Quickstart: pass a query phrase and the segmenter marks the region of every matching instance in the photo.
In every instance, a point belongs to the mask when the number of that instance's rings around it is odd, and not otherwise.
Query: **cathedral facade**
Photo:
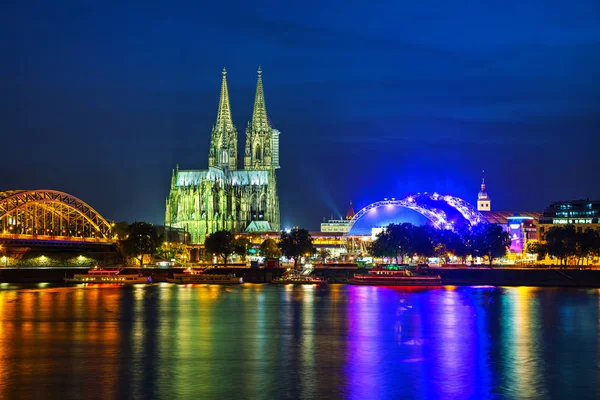
[[[243,167],[239,169],[238,144],[238,134],[232,120],[225,68],[223,71],[221,91],[216,124],[212,127],[208,159],[208,169],[198,170],[183,170],[178,167],[173,171],[169,195],[166,201],[165,227],[184,229],[192,243],[203,243],[207,236],[215,231],[226,230],[236,233],[241,232],[257,232],[280,231],[280,215],[276,176],[276,171],[279,167],[279,132],[271,127],[267,114],[262,81],[262,73],[259,67],[252,121],[247,125],[243,159]]]

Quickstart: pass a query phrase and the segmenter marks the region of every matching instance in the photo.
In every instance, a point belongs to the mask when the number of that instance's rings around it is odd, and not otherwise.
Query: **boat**
[[[197,270],[189,268],[180,273],[174,273],[172,278],[166,278],[167,282],[171,283],[188,284],[198,283],[199,284],[243,284],[243,278],[234,276],[236,274],[214,274],[206,273],[206,270]]]
[[[65,282],[70,283],[85,283],[108,284],[139,284],[152,283],[152,278],[149,276],[144,276],[141,274],[121,274],[122,269],[114,269],[95,268],[88,270],[88,274],[76,274],[71,278],[65,277]]]
[[[440,286],[443,284],[439,275],[428,275],[418,271],[412,271],[408,269],[400,269],[397,267],[381,267],[369,270],[368,274],[354,274],[354,276],[349,282],[350,284],[359,285],[397,286],[419,286],[423,287]]]
[[[323,279],[312,274],[313,270],[313,266],[310,264],[305,264],[303,270],[289,269],[280,277],[273,279],[270,283],[279,284],[327,284],[327,281]]]

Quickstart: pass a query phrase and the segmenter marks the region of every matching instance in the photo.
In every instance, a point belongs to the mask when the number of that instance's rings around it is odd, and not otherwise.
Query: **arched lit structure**
[[[349,234],[364,234],[367,232],[357,232],[353,229],[358,221],[365,217],[374,216],[373,228],[383,224],[377,225],[377,214],[380,208],[384,207],[384,211],[396,208],[402,208],[411,210],[423,216],[435,227],[441,229],[449,229],[454,230],[466,225],[474,225],[479,223],[483,220],[483,216],[470,204],[462,199],[448,195],[444,195],[423,193],[397,200],[393,198],[373,203],[360,210],[350,221]]]
[[[49,190],[14,190],[0,192],[0,237],[19,239],[35,238],[53,240],[57,239],[68,240],[111,241],[111,224],[89,205],[77,198],[64,192]]]

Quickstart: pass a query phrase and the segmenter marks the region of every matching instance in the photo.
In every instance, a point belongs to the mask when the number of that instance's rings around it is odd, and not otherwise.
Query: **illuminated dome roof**
[[[372,228],[381,228],[386,227],[392,223],[410,223],[414,225],[426,225],[429,221],[428,219],[416,211],[401,206],[393,205],[385,205],[385,206],[372,209],[357,220],[351,229],[350,234],[355,235],[372,235]]]
[[[374,203],[360,210],[351,221],[350,235],[370,235],[373,228],[384,227],[392,223],[400,223],[407,222],[417,225],[430,224],[438,228],[451,229],[459,229],[466,225],[478,224],[482,219],[481,214],[469,203],[459,198],[447,195],[432,194],[424,193],[398,200],[392,199]]]

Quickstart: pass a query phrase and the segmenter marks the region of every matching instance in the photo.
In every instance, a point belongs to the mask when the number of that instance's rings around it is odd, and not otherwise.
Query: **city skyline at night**
[[[176,163],[185,169],[207,164],[207,146],[218,100],[220,71],[227,66],[233,118],[241,132],[251,117],[256,67],[262,66],[269,87],[266,99],[273,128],[281,130],[281,169],[278,173],[282,226],[302,225],[315,229],[323,216],[343,214],[350,200],[360,208],[385,197],[400,197],[419,192],[449,193],[474,203],[483,169],[497,210],[542,210],[549,202],[562,199],[599,198],[600,162],[596,156],[600,124],[596,111],[599,91],[600,47],[597,3],[587,0],[565,7],[559,2],[527,1],[514,8],[493,8],[483,4],[470,4],[468,11],[451,4],[403,4],[384,2],[366,8],[340,2],[302,5],[257,3],[228,6],[160,2],[142,7],[107,2],[100,5],[65,2],[58,12],[45,2],[4,4],[0,31],[5,62],[0,66],[0,81],[4,94],[0,111],[5,140],[0,172],[5,176],[3,190],[53,188],[90,200],[102,215],[115,220],[145,220],[162,225],[171,170]]]

